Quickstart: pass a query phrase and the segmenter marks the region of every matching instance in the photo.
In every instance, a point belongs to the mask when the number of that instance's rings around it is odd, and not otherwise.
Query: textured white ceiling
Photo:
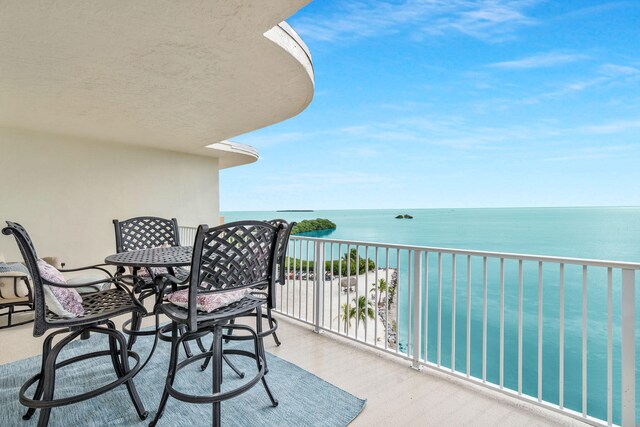
[[[284,120],[301,112],[311,101],[314,88],[310,60],[289,45],[296,45],[282,28],[274,28],[270,33],[282,31],[281,37],[265,37],[264,34],[311,0],[230,1],[118,0],[38,1],[0,1],[0,125],[130,144],[143,145],[196,153],[206,153],[205,146]]]

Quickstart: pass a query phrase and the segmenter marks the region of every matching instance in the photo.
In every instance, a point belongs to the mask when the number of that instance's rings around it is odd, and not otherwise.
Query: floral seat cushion
[[[82,298],[75,288],[64,288],[53,286],[43,285],[43,289],[45,301],[48,310],[61,317],[68,318],[72,318],[84,315],[84,309],[82,305]],[[37,263],[40,274],[43,279],[52,283],[66,284],[67,282],[61,272],[51,265],[40,259]]]
[[[224,292],[219,292],[208,294],[198,295],[196,300],[197,310],[203,312],[209,313],[215,310],[240,300],[251,291],[244,289],[239,289],[239,290]],[[189,294],[189,289],[183,289],[164,296],[166,300],[179,307],[186,308],[188,307]]]

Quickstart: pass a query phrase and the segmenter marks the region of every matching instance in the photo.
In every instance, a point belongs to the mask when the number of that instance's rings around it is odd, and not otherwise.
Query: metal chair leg
[[[277,407],[279,402],[274,397],[266,381],[266,373],[267,375],[266,363],[264,347],[263,343],[263,339],[256,333],[254,337],[254,346],[256,358],[256,362],[258,370],[261,370],[263,365],[265,370],[265,375],[261,379],[262,383],[269,398],[273,407]]]
[[[117,331],[113,322],[109,321],[106,324],[113,333],[107,333],[109,336],[109,348],[113,366],[117,376],[120,378],[124,376],[131,370],[128,361],[128,356],[126,348],[127,344],[123,336]],[[145,420],[148,415],[148,411],[145,410],[133,381],[133,378],[125,383],[128,393],[141,420]]]
[[[42,396],[44,389],[44,382],[45,366],[46,360],[51,350],[51,346],[54,334],[47,336],[43,344],[43,350],[40,375],[41,373],[40,379],[37,384],[33,399],[38,401]],[[29,408],[23,416],[23,420],[28,420],[32,417],[36,410],[36,408]]]
[[[182,344],[187,358],[191,358],[193,355],[193,354],[188,343],[189,342],[183,341]],[[186,331],[186,326],[182,325],[181,325],[179,329],[181,335],[185,333]]]
[[[212,354],[213,361],[212,378],[212,391],[214,395],[221,391],[222,375],[223,350],[222,345],[223,342],[222,337],[223,335],[221,326],[216,326],[213,331]],[[212,425],[215,427],[221,427],[221,403],[220,401],[212,403],[212,414],[213,418]]]
[[[133,331],[139,331],[141,327],[142,321],[142,315],[138,312],[133,312],[132,314],[131,329]],[[137,337],[136,335],[132,334],[129,337],[127,345],[127,350],[131,350],[136,341]]]
[[[223,354],[225,353],[223,351],[222,356],[223,359],[231,369],[237,374],[240,379],[244,378],[245,374],[236,367],[235,364],[230,361],[227,355]]]
[[[233,330],[232,328],[228,328],[227,330],[227,334],[226,335],[230,336],[233,334]],[[234,325],[235,323],[235,319],[231,319],[229,322],[229,325]],[[229,340],[228,338],[224,340],[225,343],[229,343],[230,342],[230,338]]]
[[[237,374],[240,379],[244,378],[245,374],[237,368],[233,362],[229,359],[227,355],[225,355],[223,351],[222,356],[223,359],[231,369]],[[212,358],[211,355],[206,357],[204,362],[203,363],[200,367],[201,371],[205,371],[207,368]],[[212,352],[213,350],[213,342],[212,344],[209,351]],[[226,343],[229,340],[225,340]]]
[[[267,306],[267,318],[269,323],[270,329],[273,329],[275,326],[272,316],[272,312],[271,308]],[[281,344],[280,340],[279,340],[275,331],[275,329],[272,334],[273,337],[275,342],[276,346],[280,346]]]
[[[44,380],[44,391],[43,400],[48,401],[53,400],[55,385],[55,379],[56,361],[59,354],[62,349],[68,342],[68,338],[64,339],[53,347],[47,356],[45,363],[44,375],[41,381]],[[40,427],[46,427],[48,424],[52,408],[41,408],[37,426]]]
[[[258,348],[260,352],[255,354],[261,358],[262,358],[265,370],[265,376],[268,372],[268,367],[266,359],[266,353],[264,349],[264,344],[262,336],[261,338],[262,328],[262,310],[259,305],[256,309],[256,316],[257,320],[256,325],[256,333],[258,337],[259,344]]]
[[[165,387],[162,395],[158,409],[154,418],[150,423],[149,427],[155,427],[162,416],[169,397],[169,393],[167,388],[167,384],[173,385],[177,367],[179,347],[178,340],[178,327],[176,323],[172,323],[172,340],[170,360],[169,365]]]

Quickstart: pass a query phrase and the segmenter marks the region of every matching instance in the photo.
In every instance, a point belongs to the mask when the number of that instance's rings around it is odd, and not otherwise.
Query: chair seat
[[[133,300],[127,292],[118,288],[83,295],[82,305],[84,309],[84,315],[71,319],[58,316],[50,312],[47,312],[47,320],[54,322],[63,322],[67,324],[81,325],[91,323],[133,311],[139,310],[138,306],[134,304]]]
[[[251,294],[240,300],[219,308],[209,313],[201,312],[197,312],[197,319],[198,323],[209,322],[225,322],[244,313],[248,313],[254,310],[258,307],[267,303],[265,296]],[[165,303],[160,306],[161,311],[171,319],[180,323],[186,323],[188,316],[188,310],[170,303]]]
[[[0,298],[0,306],[8,304],[14,304],[22,302],[28,302],[31,300],[27,297],[17,297],[15,298]]]

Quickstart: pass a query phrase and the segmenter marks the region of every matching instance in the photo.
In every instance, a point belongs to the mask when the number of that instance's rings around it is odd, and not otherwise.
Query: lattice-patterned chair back
[[[179,230],[176,218],[168,219],[153,217],[135,217],[123,221],[113,220],[115,230],[116,244],[116,250],[118,253],[151,248],[160,247],[166,244],[173,246],[179,246]]]
[[[276,247],[276,264],[271,287],[270,286],[269,305],[270,308],[275,307],[275,299],[276,297],[275,284],[285,285],[286,256],[288,248],[288,244],[292,228],[297,224],[294,222],[289,223],[282,219],[273,219],[273,220],[266,221],[278,228],[278,233]]]
[[[19,224],[14,222],[6,221],[7,225],[1,232],[5,235],[13,235],[16,241],[28,270],[33,284],[35,297],[34,302],[34,336],[42,336],[47,329],[47,322],[46,322],[43,284],[37,264],[37,254],[32,241],[25,228]]]
[[[285,278],[286,256],[291,230],[297,224],[294,222],[289,223],[282,219],[274,219],[267,221],[279,229],[278,233],[276,249],[276,267],[277,271],[274,275],[274,281],[281,285],[285,285]]]
[[[262,289],[271,283],[276,260],[276,242],[278,228],[268,223],[259,221],[242,221],[230,223],[209,229],[206,225],[199,226],[195,240],[191,271],[189,298],[189,324],[192,329],[196,330],[196,299],[198,295],[219,292],[225,292],[245,288]]]

